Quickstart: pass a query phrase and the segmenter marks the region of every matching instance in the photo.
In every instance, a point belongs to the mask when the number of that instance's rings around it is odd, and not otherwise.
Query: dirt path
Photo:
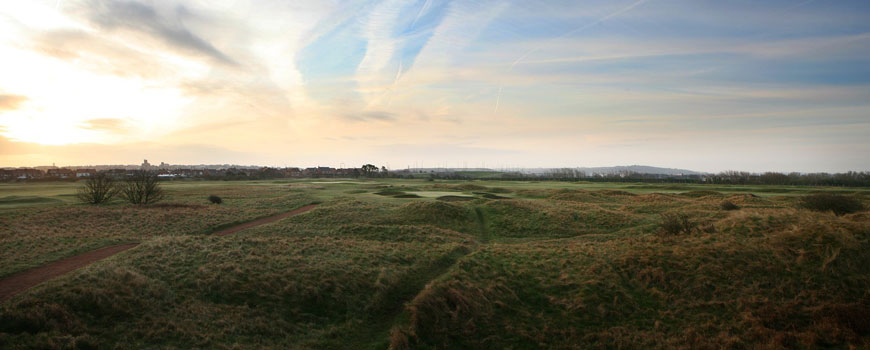
[[[215,235],[221,236],[234,233],[253,227],[273,222],[291,216],[307,212],[315,208],[317,204],[313,204],[309,205],[306,205],[291,211],[274,215],[238,225],[215,232],[212,234]]]
[[[136,246],[137,243],[106,247],[63,259],[10,276],[6,278],[0,279],[0,303],[30,288],[55,277],[85,266]],[[291,211],[263,218],[218,231],[213,234],[222,236],[238,232],[256,226],[276,221],[291,216],[303,213],[311,210],[317,206],[313,204],[301,207]]]
[[[475,252],[480,249],[459,248],[438,259],[433,265],[411,273],[406,279],[395,284],[399,286],[404,285],[405,288],[388,291],[387,304],[376,307],[370,310],[369,322],[362,326],[356,328],[355,332],[348,334],[344,340],[346,349],[384,349],[389,347],[390,330],[399,323],[402,318],[407,318],[405,305],[415,299],[425,288],[431,282],[448,273],[459,260]]]
[[[24,271],[6,278],[0,279],[0,302],[4,301],[12,297],[25,290],[55,277],[85,266],[131,248],[136,247],[138,243],[119,245],[102,248],[78,255],[59,260],[39,267]]]

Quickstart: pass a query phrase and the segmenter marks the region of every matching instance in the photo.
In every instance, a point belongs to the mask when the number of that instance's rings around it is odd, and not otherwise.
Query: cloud
[[[133,1],[91,1],[84,9],[86,17],[93,23],[106,30],[122,29],[134,32],[141,32],[156,38],[169,46],[188,52],[209,57],[215,61],[232,66],[239,64],[212,44],[191,31],[184,23],[185,19],[196,17],[191,11],[181,4],[172,9],[162,11],[151,4],[147,4]]]
[[[91,119],[84,122],[80,127],[80,128],[88,130],[101,131],[113,133],[118,134],[123,134],[128,132],[125,120],[114,118],[99,118],[97,119]]]
[[[28,98],[24,96],[15,95],[7,94],[0,94],[0,112],[10,110],[14,110],[18,108],[20,104],[28,100]]]
[[[381,121],[395,121],[396,119],[395,114],[393,113],[382,111],[370,111],[366,112],[360,112],[344,114],[343,117],[344,119],[356,121],[368,121],[372,120]]]
[[[264,161],[261,154],[234,150],[223,147],[198,143],[168,144],[163,144],[155,142],[144,142],[113,144],[82,143],[63,145],[44,145],[33,143],[14,141],[0,134],[0,166],[34,166],[48,164],[56,162],[60,165],[114,164],[138,164],[143,158],[175,164],[222,164],[237,160],[242,163],[251,164]],[[99,158],[95,158],[93,154],[99,154]]]
[[[167,63],[155,56],[116,42],[112,40],[80,30],[68,29],[70,30],[55,30],[37,33],[32,36],[31,47],[36,51],[61,60],[72,61],[86,69],[101,73],[106,73],[123,77],[132,77],[155,78],[169,75],[172,70],[167,68]]]

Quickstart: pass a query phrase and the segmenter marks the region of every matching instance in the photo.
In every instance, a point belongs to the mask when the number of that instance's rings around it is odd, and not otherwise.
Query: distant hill
[[[699,175],[704,173],[685,169],[665,168],[641,165],[632,165],[628,166],[600,167],[588,167],[576,168],[579,170],[591,174],[597,173],[598,174],[606,174],[626,172],[631,172],[645,174],[668,175]]]
[[[616,174],[626,172],[631,172],[644,174],[665,175],[699,175],[704,173],[686,169],[666,168],[642,165],[630,165],[628,166],[596,167],[589,167],[567,168],[584,172],[589,175],[598,174]],[[567,169],[565,168],[521,168],[501,169],[479,168],[408,168],[413,172],[422,172],[426,173],[431,172],[437,173],[446,172],[517,172],[529,174],[543,174],[550,173],[558,169]]]

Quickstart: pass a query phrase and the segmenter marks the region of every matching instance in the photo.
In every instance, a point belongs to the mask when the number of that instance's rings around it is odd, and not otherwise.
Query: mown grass
[[[55,205],[0,210],[0,244],[20,250],[0,256],[4,271],[16,271],[74,251],[130,239],[144,242],[134,249],[35,287],[0,306],[0,348],[104,348],[377,349],[548,348],[699,349],[860,348],[870,346],[870,291],[870,214],[866,210],[840,216],[803,209],[797,190],[758,196],[745,191],[675,185],[660,194],[626,184],[521,183],[489,181],[463,182],[381,179],[369,181],[298,181],[178,184],[170,187],[168,204],[154,207]],[[321,203],[313,211],[223,237],[205,234],[215,227],[287,210],[316,201]],[[692,223],[693,229],[671,235],[660,235],[663,217],[681,215]],[[441,201],[442,192],[474,195],[464,201]],[[220,206],[207,204],[206,196],[214,194],[225,199]],[[860,188],[849,196],[866,204],[868,198]],[[428,192],[438,195],[401,198],[402,194]],[[725,200],[741,209],[723,210]]]

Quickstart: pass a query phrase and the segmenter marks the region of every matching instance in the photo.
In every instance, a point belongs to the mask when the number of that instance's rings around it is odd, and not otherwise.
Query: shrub
[[[218,196],[214,195],[210,195],[208,198],[209,201],[214,204],[221,204],[222,202],[222,198]]]
[[[120,193],[124,199],[133,204],[148,204],[156,202],[164,198],[164,193],[159,184],[157,175],[143,171],[135,174],[127,178],[121,188]]]
[[[662,220],[660,227],[659,234],[665,236],[674,236],[682,234],[689,234],[696,230],[698,224],[690,221],[688,216],[684,214],[662,214]]]
[[[119,192],[119,189],[114,180],[105,173],[96,173],[89,177],[85,182],[83,186],[78,189],[77,194],[77,198],[83,202],[91,204],[99,204],[107,202]]]
[[[732,202],[727,200],[723,202],[722,202],[720,206],[722,210],[730,211],[732,210],[736,210],[740,209],[740,207]]]
[[[830,194],[813,194],[801,198],[800,206],[807,209],[824,212],[831,211],[838,216],[863,210],[863,205],[858,199],[842,195]]]

